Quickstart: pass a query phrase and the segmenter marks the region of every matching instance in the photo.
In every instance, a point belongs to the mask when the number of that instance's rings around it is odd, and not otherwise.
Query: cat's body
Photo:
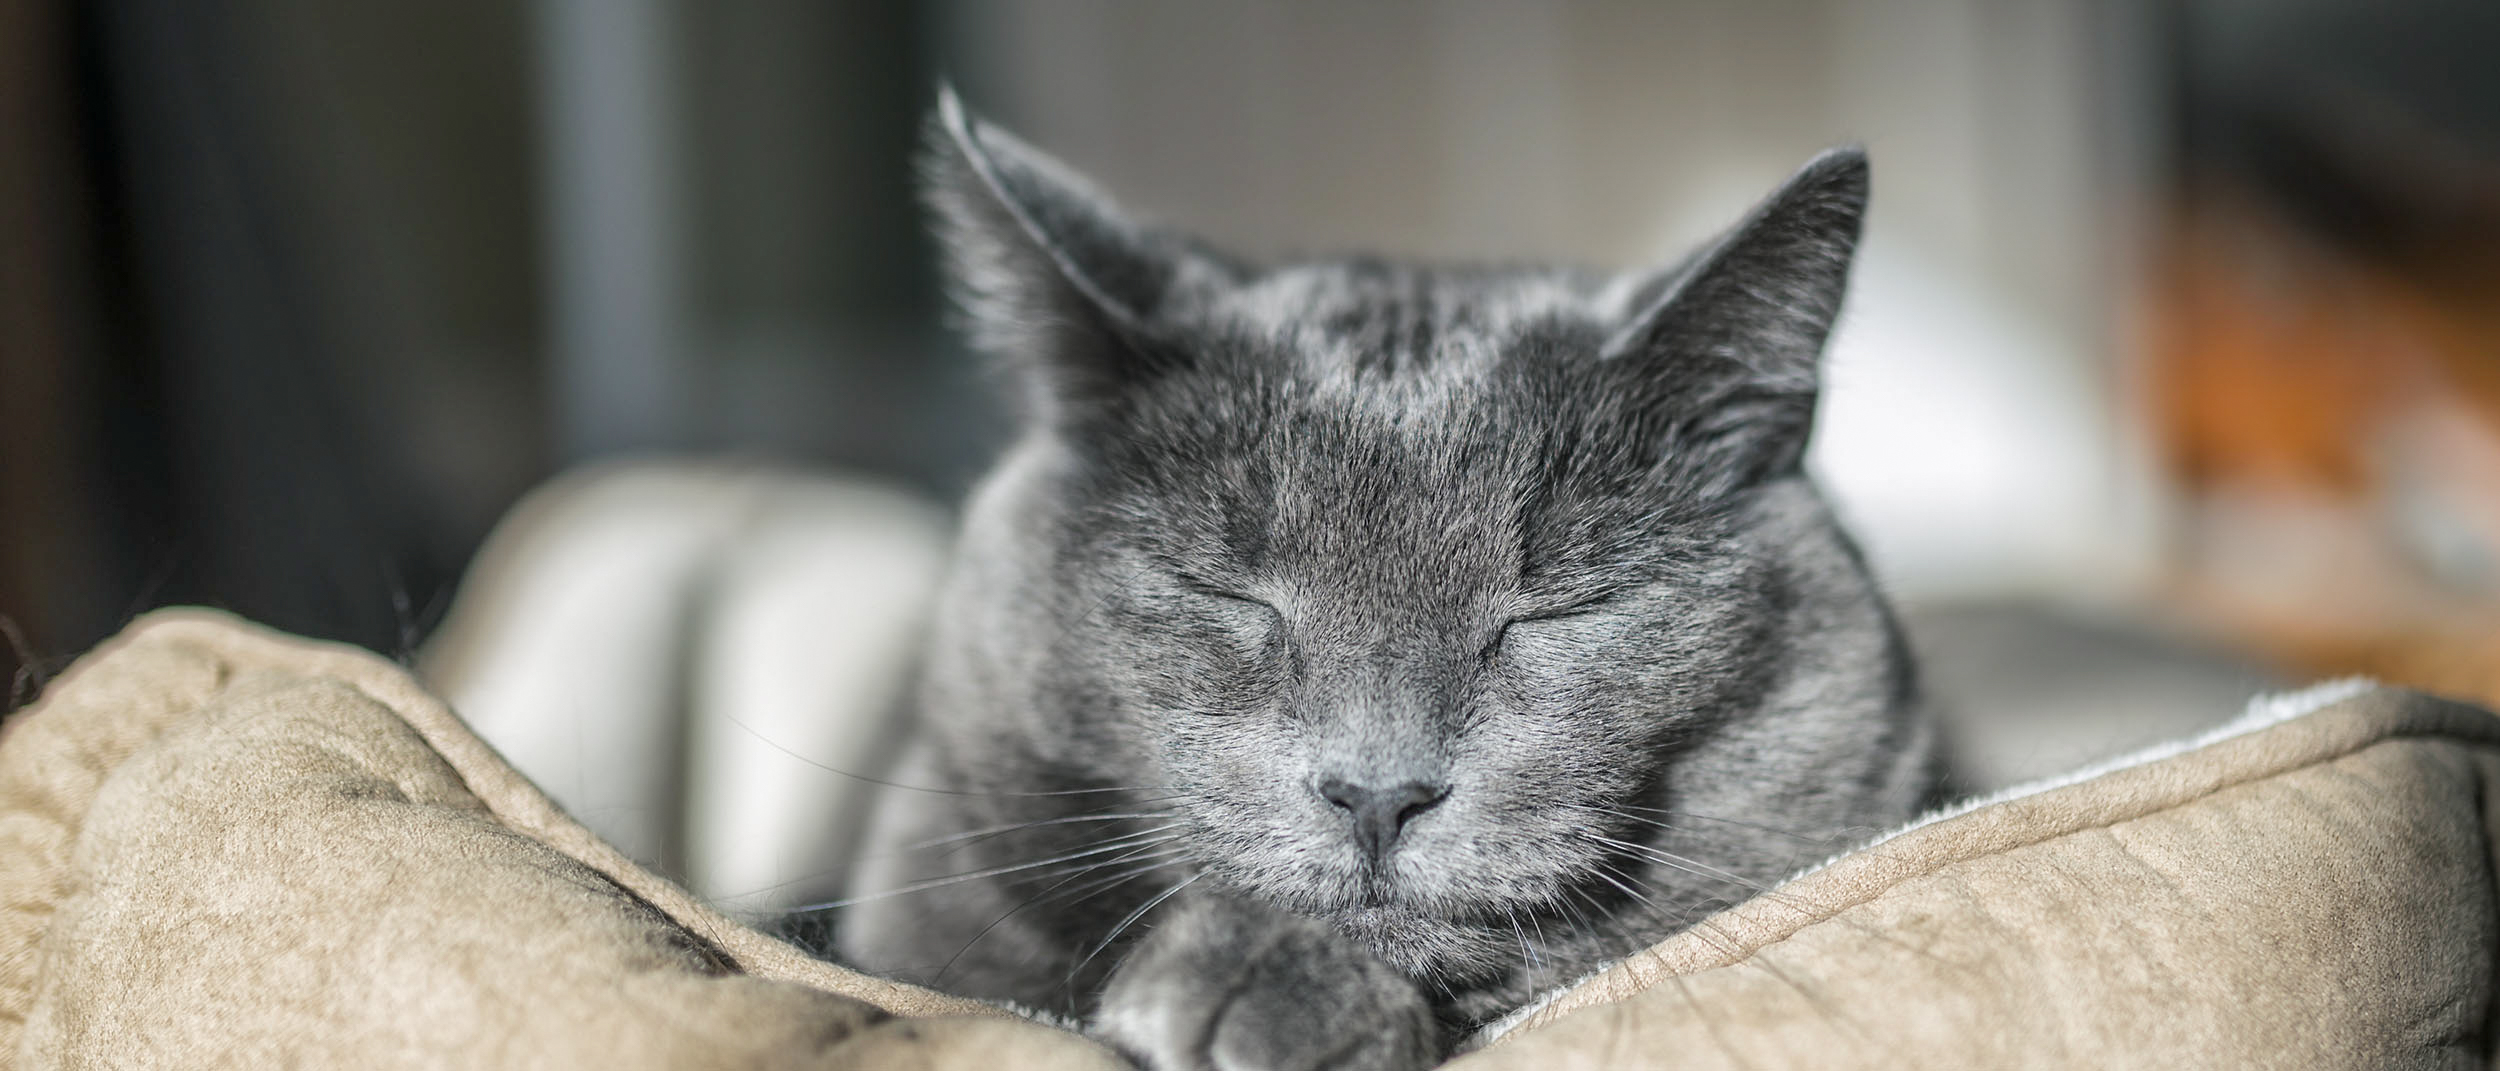
[[[931,190],[976,330],[1031,386],[1028,432],[975,495],[926,659],[912,760],[884,796],[840,948],[855,963],[950,990],[1092,1017],[1096,1032],[1153,1067],[1406,1067],[1435,1060],[1461,1032],[1686,925],[1930,800],[1935,748],[1899,635],[1861,560],[1799,468],[1815,397],[1815,361],[1838,305],[1865,192],[1862,157],[1819,158],[1720,245],[1669,271],[1618,280],[1548,268],[1423,268],[1354,260],[1254,268],[1129,222],[1041,157],[948,105],[933,126]]]

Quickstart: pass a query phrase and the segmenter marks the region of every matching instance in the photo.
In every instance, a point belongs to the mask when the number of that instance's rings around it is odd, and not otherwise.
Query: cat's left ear
[[[1819,386],[1819,359],[1841,306],[1868,196],[1869,172],[1864,151],[1854,147],[1826,151],[1808,163],[1714,245],[1686,264],[1632,291],[1631,313],[1603,349],[1640,423],[1671,440],[1664,446],[1684,453],[1718,485],[1731,489],[1797,471],[1809,438]]]
[[[943,89],[925,135],[923,190],[933,212],[948,280],[976,344],[1020,370],[1044,413],[1061,412],[1112,396],[1177,366],[1185,357],[1157,343],[1147,325],[1157,310],[1194,276],[1210,276],[1218,265],[1177,236],[1134,223],[1097,189],[1056,161],[966,111],[951,89]]]

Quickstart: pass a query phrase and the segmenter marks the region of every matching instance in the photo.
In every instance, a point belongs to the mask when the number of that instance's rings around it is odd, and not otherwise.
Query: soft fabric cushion
[[[868,809],[871,782],[844,774],[884,766],[902,736],[894,719],[951,539],[951,524],[934,505],[857,476],[719,459],[647,459],[578,468],[532,491],[496,525],[416,663],[421,682],[586,827],[639,862],[658,866],[708,901],[744,912],[766,913],[839,895]]]
[[[1038,1068],[1103,1068],[1118,1062],[1082,1039],[978,1005],[844,971],[736,924],[631,863],[554,807],[396,666],[362,651],[286,638],[204,611],[154,614],[75,666],[0,736],[0,1047],[17,1067],[166,1067],[995,1068],[1000,1051]]]
[[[78,664],[0,734],[0,1047],[16,1066],[1091,1068],[1118,1062],[1080,1037],[981,1005],[853,974],[739,925],[639,867],[566,816],[393,664],[357,650],[285,638],[207,611],[154,614]],[[2256,712],[2217,740],[1942,817],[1826,865],[1555,997],[1457,1066],[1468,1068],[2083,1067],[2491,1067],[2500,722],[2475,709],[2393,690],[2364,689]]]

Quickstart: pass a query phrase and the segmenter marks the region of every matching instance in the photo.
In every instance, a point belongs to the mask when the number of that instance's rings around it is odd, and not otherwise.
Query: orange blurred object
[[[2316,675],[2360,674],[2500,704],[2500,269],[2489,245],[2470,240],[2396,257],[2360,257],[2293,225],[2253,198],[2210,190],[2187,200],[2159,248],[2144,382],[2162,462],[2182,501],[2171,575],[2173,595],[2196,616],[2258,654]]]

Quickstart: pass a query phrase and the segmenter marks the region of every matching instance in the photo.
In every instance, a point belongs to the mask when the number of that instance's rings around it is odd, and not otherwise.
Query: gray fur
[[[839,947],[853,963],[963,993],[1090,1017],[1098,1034],[1152,1067],[1419,1067],[1474,1025],[1700,919],[1867,830],[1903,821],[1936,792],[1935,751],[1897,628],[1860,558],[1799,466],[1815,408],[1818,356],[1838,309],[1866,195],[1866,162],[1854,149],[1819,156],[1713,247],[1666,271],[1623,278],[1549,267],[1419,266],[1357,258],[1258,267],[1129,219],[1054,162],[962,113],[948,97],[931,126],[927,184],[973,335],[1027,385],[1027,432],[974,495],[927,659],[912,759],[885,795]]]

